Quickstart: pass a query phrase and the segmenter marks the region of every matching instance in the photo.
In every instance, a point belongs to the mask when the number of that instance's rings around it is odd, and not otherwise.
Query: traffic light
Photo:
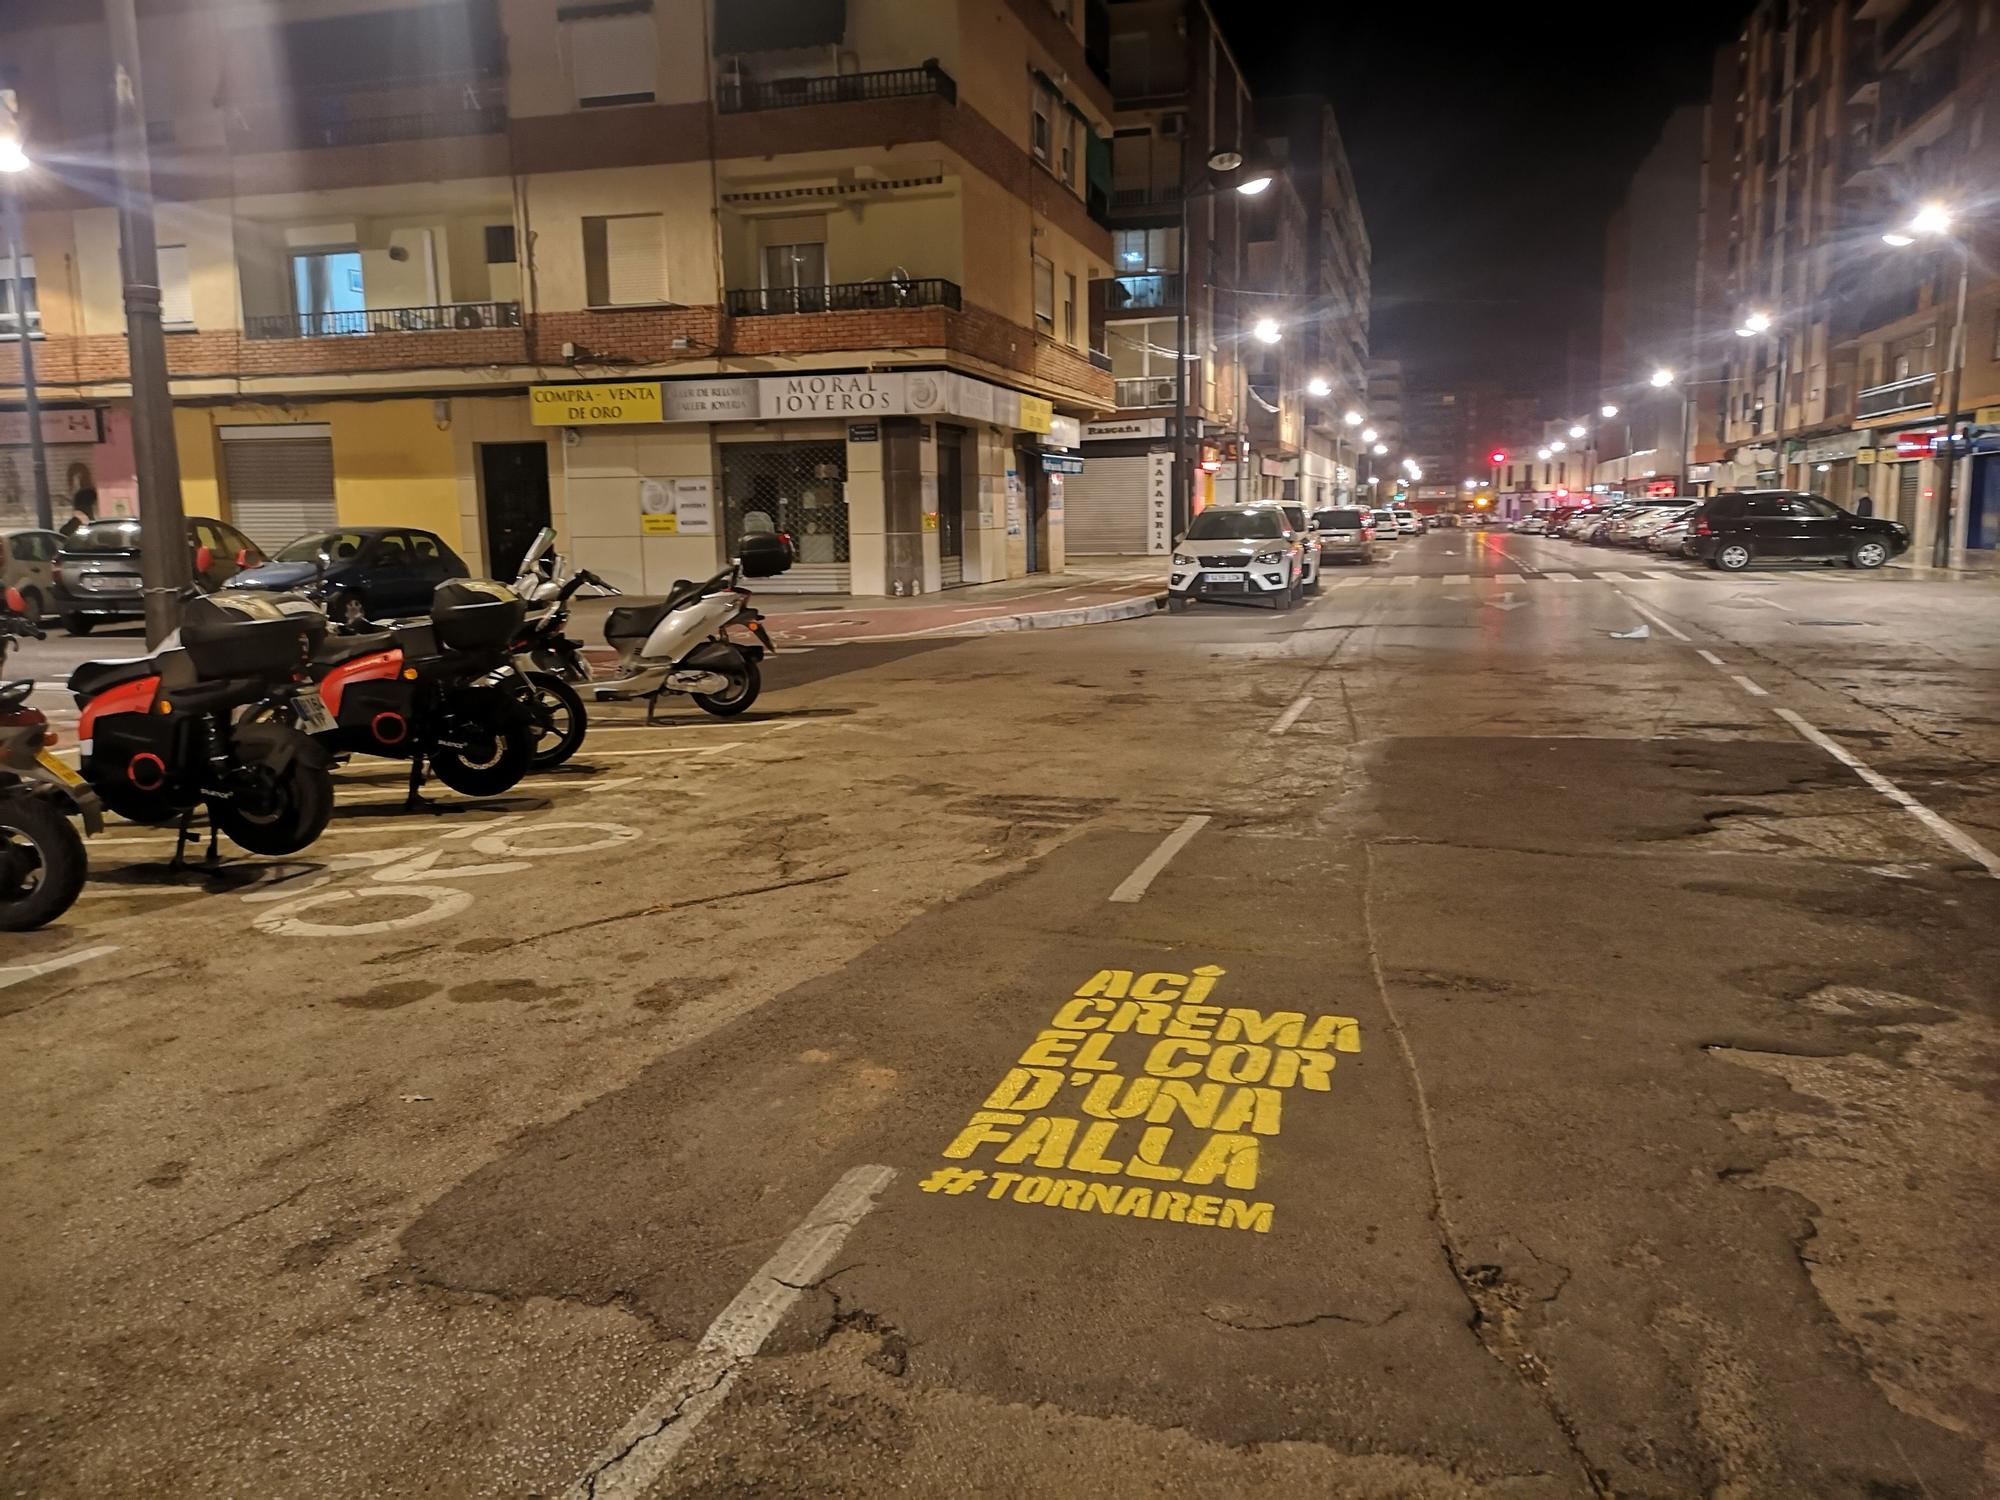
[[[1504,465],[1507,461],[1506,451],[1496,450],[1489,454],[1490,463],[1495,466]]]

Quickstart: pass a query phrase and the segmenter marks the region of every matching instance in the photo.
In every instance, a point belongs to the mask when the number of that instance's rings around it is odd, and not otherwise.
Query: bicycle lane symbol
[[[529,869],[537,858],[604,852],[640,839],[639,830],[617,823],[563,820],[522,823],[521,815],[510,815],[485,824],[448,831],[433,842],[333,855],[317,866],[306,884],[297,885],[301,866],[272,866],[244,902],[273,905],[252,920],[258,931],[284,937],[345,937],[402,930],[446,920],[466,910],[475,899],[472,891],[437,882],[492,877]],[[369,921],[321,921],[313,917],[363,900],[373,909],[384,901],[412,902],[412,909]],[[464,859],[444,845],[465,840],[471,853],[485,859]],[[549,835],[570,835],[558,843],[541,842]]]

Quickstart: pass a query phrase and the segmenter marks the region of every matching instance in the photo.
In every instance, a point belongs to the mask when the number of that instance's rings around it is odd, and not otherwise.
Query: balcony
[[[910,280],[858,282],[812,286],[730,289],[725,293],[727,314],[736,318],[788,314],[940,308],[959,310],[963,304],[959,285],[943,278],[921,278]]]
[[[498,133],[506,128],[507,87],[501,78],[465,75],[377,89],[311,93],[278,99],[250,100],[228,106],[226,118],[231,144],[240,152],[383,145],[391,142]]]
[[[935,95],[956,104],[956,82],[935,63],[915,68],[803,77],[788,77],[759,81],[741,77],[723,77],[717,88],[718,112],[734,113]]]
[[[1175,311],[1179,308],[1181,276],[1177,273],[1154,273],[1113,277],[1104,281],[1104,311],[1107,317],[1117,317],[1127,313]]]
[[[1173,377],[1150,376],[1146,377],[1119,379],[1115,381],[1115,404],[1120,409],[1170,407],[1176,405],[1176,384]]]
[[[1165,182],[1138,186],[1114,187],[1111,194],[1111,205],[1114,210],[1133,210],[1160,207],[1172,207],[1179,204],[1182,194],[1180,184]]]
[[[1111,371],[1113,367],[1112,357],[1106,352],[1096,349],[1092,349],[1087,352],[1087,359],[1093,368],[1107,373]]]
[[[245,317],[244,336],[250,340],[288,340],[342,338],[387,334],[515,329],[521,327],[521,314],[518,302],[468,302],[443,305],[328,312],[253,315]]]
[[[1855,415],[1857,421],[1909,410],[1928,408],[1934,405],[1937,377],[1936,373],[1927,373],[1884,384],[1862,389],[1857,395]]]

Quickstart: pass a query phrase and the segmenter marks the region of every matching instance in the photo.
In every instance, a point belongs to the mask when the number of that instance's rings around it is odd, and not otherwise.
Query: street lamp
[[[1617,405],[1607,403],[1601,407],[1600,414],[1606,420],[1618,417],[1620,409]]]
[[[1257,320],[1253,327],[1253,336],[1264,344],[1273,345],[1281,341],[1282,333],[1279,323],[1275,318],[1264,317]]]
[[[11,265],[11,292],[22,379],[24,415],[29,431],[30,459],[37,526],[46,531],[54,526],[31,332],[28,323],[23,266],[26,239],[22,230],[18,178],[33,166],[18,129],[14,90],[0,91],[0,174],[5,174],[0,193],[4,200],[4,234]]]
[[[1373,445],[1370,451],[1376,456],[1384,456],[1388,451],[1387,445],[1376,441]]]
[[[1673,384],[1675,377],[1671,370],[1665,368],[1655,369],[1650,378],[1650,385],[1657,389],[1663,389]]]
[[[1568,430],[1568,434],[1571,439],[1580,440],[1586,436],[1587,430],[1582,424],[1574,424]]]
[[[1552,449],[1548,447],[1542,447],[1537,452],[1538,460],[1546,462],[1552,457]]]
[[[1549,446],[1551,451],[1557,453],[1564,452],[1568,444],[1563,440],[1559,439],[1552,442]]]
[[[1365,445],[1375,444],[1378,438],[1378,433],[1376,429],[1370,427],[1364,429],[1360,434],[1360,441]]]
[[[1757,311],[1747,315],[1742,325],[1737,328],[1736,332],[1739,337],[1752,337],[1769,331],[1773,325],[1773,318],[1767,313]]]
[[[1308,381],[1306,389],[1309,395],[1322,398],[1331,394],[1332,388],[1330,382],[1321,376],[1314,376]]]
[[[1971,251],[1965,240],[1950,234],[1956,217],[1947,205],[1934,201],[1921,205],[1903,230],[1884,233],[1883,240],[1895,248],[1905,248],[1924,240],[1938,240],[1956,252],[1959,265],[1954,319],[1947,351],[1944,399],[1933,404],[1945,421],[1945,454],[1937,488],[1938,510],[1931,562],[1938,567],[1949,566],[1952,543],[1957,524],[1955,513],[1955,478],[1958,461],[1957,428],[1964,356]]]
[[[1352,427],[1360,427],[1365,419],[1360,411],[1350,409],[1343,418],[1345,425]]]

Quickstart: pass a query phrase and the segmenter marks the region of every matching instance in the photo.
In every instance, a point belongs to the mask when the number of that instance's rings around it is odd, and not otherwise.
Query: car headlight
[[[1194,557],[1182,555],[1177,552],[1172,555],[1171,561],[1174,566],[1193,566],[1197,562]]]
[[[1275,564],[1284,560],[1286,554],[1281,549],[1257,553],[1252,559],[1255,564]]]

